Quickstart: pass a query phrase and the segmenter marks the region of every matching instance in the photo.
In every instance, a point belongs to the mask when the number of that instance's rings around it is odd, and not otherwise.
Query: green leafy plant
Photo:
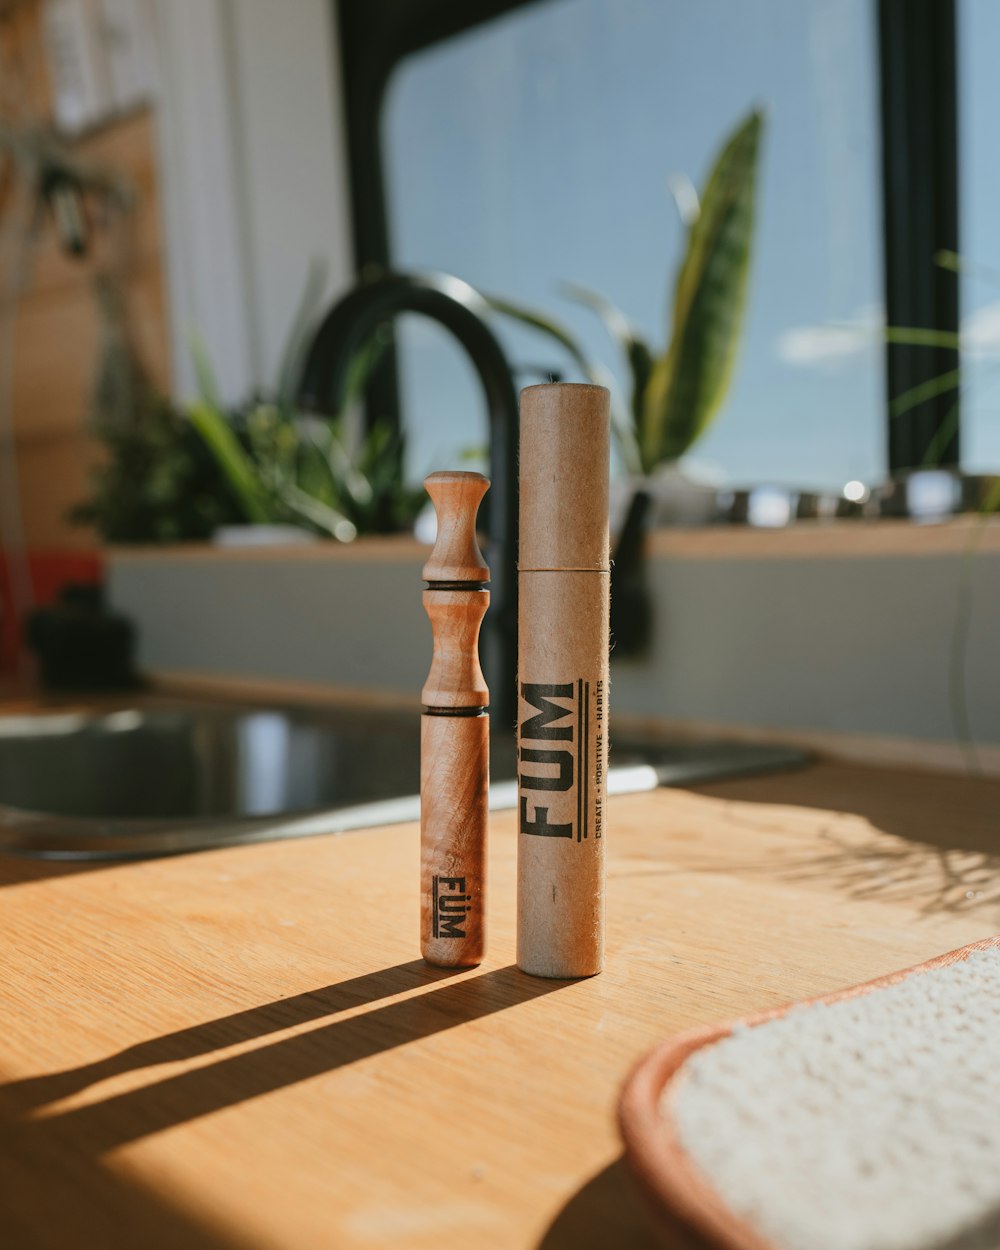
[[[632,326],[625,314],[604,296],[577,285],[564,285],[563,294],[597,312],[625,360],[630,381],[628,411],[615,410],[615,429],[628,470],[646,473],[685,454],[703,434],[719,411],[729,387],[741,340],[754,233],[756,176],[764,116],[755,108],[735,127],[716,156],[699,203],[697,195],[675,195],[687,232],[685,249],[673,283],[670,343],[658,355]],[[590,360],[569,330],[546,314],[503,298],[491,297],[493,309],[551,337],[563,347],[588,379],[606,385],[608,371]]]
[[[973,616],[973,577],[977,554],[990,520],[1000,509],[1000,477],[996,477],[988,486],[978,506],[976,523],[970,528],[960,564],[948,666],[949,703],[953,730],[971,773],[978,774],[983,771],[969,713],[967,672],[968,648]],[[921,464],[915,468],[926,469],[939,467],[945,450],[958,430],[959,404],[957,393],[962,382],[962,369],[956,368],[927,379],[895,397],[890,404],[890,419],[896,419],[928,400],[942,395],[955,393],[956,397],[930,442]],[[938,347],[958,352],[962,346],[960,333],[921,327],[890,326],[885,329],[886,342],[904,345]],[[977,274],[996,285],[1000,275],[970,264],[952,250],[942,250],[933,257],[937,265],[959,274]]]
[[[957,368],[942,373],[922,382],[893,398],[890,404],[890,419],[898,418],[928,400],[958,391],[962,380],[962,370]],[[957,352],[961,349],[961,335],[955,331],[944,331],[921,327],[906,327],[892,326],[885,329],[886,342],[912,346],[938,347]],[[946,448],[956,434],[958,426],[959,403],[956,398],[930,443],[919,468],[933,468],[940,464]],[[980,274],[995,284],[999,276],[990,271],[983,271],[965,261],[953,250],[938,251],[934,257],[935,264],[958,274]],[[996,510],[998,500],[989,511]]]
[[[357,358],[348,383],[343,414],[330,420],[300,414],[287,395],[255,402],[244,413],[229,415],[219,402],[211,372],[202,350],[195,348],[201,398],[190,410],[190,420],[217,464],[245,521],[260,524],[292,524],[344,542],[362,533],[395,532],[410,526],[425,502],[424,491],[408,486],[404,477],[405,437],[386,421],[376,423],[365,435],[353,434],[347,412],[356,402],[384,348],[378,337]]]
[[[198,541],[208,539],[219,526],[240,521],[241,511],[216,463],[186,416],[161,396],[151,393],[147,404],[128,425],[104,424],[98,416],[94,424],[107,454],[91,475],[89,498],[70,509],[69,518],[73,524],[93,526],[104,542],[120,544]]]
[[[409,527],[424,504],[424,492],[408,485],[404,473],[405,446],[403,437],[385,420],[361,435],[346,415],[362,391],[385,346],[380,331],[352,362],[342,416],[328,420],[301,414],[295,406],[298,380],[322,285],[323,271],[314,265],[292,327],[273,393],[257,397],[236,410],[222,404],[206,352],[197,340],[192,346],[200,398],[185,410],[157,393],[129,336],[118,290],[108,283],[99,290],[106,338],[92,401],[91,424],[109,454],[93,476],[90,497],[70,512],[73,522],[93,525],[107,542],[169,542],[208,539],[216,528],[228,524],[290,524],[345,542],[362,533],[394,532]]]
[[[239,520],[240,509],[214,459],[184,413],[157,390],[144,365],[130,331],[120,282],[111,273],[98,273],[93,284],[102,332],[102,348],[90,402],[89,425],[104,446],[106,455],[91,473],[89,497],[71,509],[67,518],[74,524],[93,526],[104,541],[112,543],[164,543],[207,539],[218,526]]]

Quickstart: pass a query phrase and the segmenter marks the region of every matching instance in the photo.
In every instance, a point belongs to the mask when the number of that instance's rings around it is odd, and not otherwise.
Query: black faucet
[[[468,284],[447,274],[386,274],[357,285],[333,307],[322,321],[306,356],[299,391],[300,404],[309,411],[336,414],[342,406],[352,361],[380,326],[404,311],[423,314],[445,326],[465,348],[482,382],[488,409],[491,490],[488,496],[488,561],[491,572],[491,602],[483,638],[484,667],[491,690],[491,714],[496,725],[511,728],[516,720],[517,628],[517,489],[518,399],[512,371],[501,346],[485,320],[490,310],[485,300]]]

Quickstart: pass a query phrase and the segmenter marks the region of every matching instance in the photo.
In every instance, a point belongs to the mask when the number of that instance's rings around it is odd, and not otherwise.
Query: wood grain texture
[[[963,553],[974,539],[980,554],[1000,552],[1000,518],[959,517],[936,525],[917,525],[912,522],[883,519],[871,524],[843,521],[824,523],[800,522],[781,530],[746,527],[718,527],[654,530],[649,535],[646,552],[651,559],[731,560],[788,558],[807,559],[908,555],[915,558]],[[370,536],[351,544],[281,549],[278,554],[286,558],[384,558],[408,557],[416,564],[430,550],[409,537]],[[219,552],[202,544],[112,549],[116,559],[148,558],[150,551],[174,559],[238,557],[240,548]]]
[[[490,601],[489,591],[447,590],[428,589],[423,592],[422,600],[433,630],[433,651],[431,665],[421,696],[424,706],[440,708],[486,707],[489,701],[489,693],[479,660],[479,632]]]
[[[437,541],[422,573],[431,586],[422,596],[433,631],[433,663],[421,697],[426,710],[421,720],[421,952],[428,963],[448,969],[478,966],[485,954],[487,890],[486,885],[490,724],[486,715],[458,715],[464,709],[486,709],[490,697],[479,661],[479,631],[489,603],[489,593],[479,588],[490,576],[477,544],[475,526],[478,507],[490,484],[481,474],[462,472],[436,472],[424,480],[438,517]],[[435,583],[450,583],[450,589],[438,588]]]
[[[151,688],[156,694],[175,699],[221,700],[227,703],[261,704],[274,703],[299,707],[393,711],[408,714],[419,711],[421,706],[420,691],[411,689],[406,691],[379,690],[368,687],[349,687],[323,683],[262,678],[254,676],[241,677],[173,671],[168,673],[146,674]]]
[[[52,88],[44,44],[42,0],[15,0],[1,5],[4,20],[0,25],[0,65],[15,78],[14,88],[20,96],[18,103],[23,116],[50,119],[52,112]]]
[[[75,430],[42,439],[28,438],[17,443],[18,472],[24,528],[34,551],[92,550],[94,544],[93,532],[86,528],[69,525],[66,518],[69,510],[86,496],[91,473],[102,461],[104,454],[100,444],[81,423]]]
[[[491,483],[483,475],[471,472],[441,471],[427,476],[424,484],[437,512],[438,530],[435,545],[423,569],[423,578],[429,582],[484,582],[489,580],[489,569],[478,547],[475,528],[478,508]]]
[[[514,970],[515,818],[494,816],[490,856],[490,957],[476,972],[447,973],[414,959],[420,833],[415,825],[326,839],[258,846],[145,863],[88,867],[0,860],[0,1216],[7,1243],[19,1250],[172,1250],[438,1249],[444,1243],[538,1250],[652,1247],[656,1231],[622,1166],[613,1113],[621,1084],[637,1059],[665,1036],[830,991],[906,966],[997,931],[1000,912],[999,783],[825,765],[796,773],[611,800],[606,965],[603,976],[573,983],[537,981]]]
[[[888,518],[869,520],[798,521],[786,527],[712,526],[701,528],[667,528],[650,531],[646,546],[648,556],[653,559],[690,560],[721,560],[855,558],[896,556],[919,557],[962,554],[974,543],[979,554],[1000,552],[1000,518],[968,514],[930,525]]]
[[[365,535],[349,543],[329,542],[253,547],[228,547],[201,542],[155,545],[111,546],[104,552],[109,563],[123,565],[149,562],[226,564],[236,562],[311,562],[341,564],[346,563],[384,563],[416,568],[425,561],[431,548],[408,535]]]
[[[483,961],[486,947],[487,862],[489,755],[489,720],[486,714],[470,717],[424,715],[421,719],[421,953],[430,963],[443,967],[474,967]]]
[[[721,1250],[776,1250],[775,1245],[729,1207],[684,1149],[670,1108],[687,1060],[696,1052],[731,1035],[739,1027],[756,1027],[787,1015],[794,1006],[834,1003],[878,991],[907,979],[966,959],[971,953],[1000,946],[1000,936],[977,941],[918,964],[833,993],[794,1002],[775,1009],[689,1031],[661,1044],[636,1066],[625,1085],[619,1107],[619,1120],[630,1166],[659,1210],[668,1231],[680,1222]]]

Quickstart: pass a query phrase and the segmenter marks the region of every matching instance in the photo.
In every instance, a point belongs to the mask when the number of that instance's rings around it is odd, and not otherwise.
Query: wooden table
[[[618,799],[611,806],[608,967],[604,975],[585,982],[547,984],[513,969],[515,837],[512,814],[493,822],[490,955],[483,968],[455,974],[431,970],[416,960],[418,830],[412,826],[126,865],[79,867],[0,860],[0,1207],[0,1245],[14,1249],[244,1250],[373,1247],[647,1247],[653,1234],[620,1156],[613,1116],[618,1090],[633,1061],[676,1030],[867,979],[997,930],[1000,783],[818,764],[802,772]]]

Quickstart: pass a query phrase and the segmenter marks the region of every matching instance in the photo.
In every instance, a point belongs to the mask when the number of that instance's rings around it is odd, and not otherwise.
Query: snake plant
[[[576,285],[564,286],[564,294],[598,313],[623,356],[631,379],[628,412],[615,412],[615,426],[628,470],[646,473],[683,455],[701,437],[719,411],[729,387],[741,340],[754,232],[756,179],[764,116],[755,108],[735,127],[716,156],[699,202],[696,196],[676,197],[687,229],[686,246],[673,283],[670,342],[659,354],[633,329],[627,317],[604,296]],[[490,300],[495,310],[543,332],[566,349],[589,381],[606,382],[607,372],[588,358],[569,330],[547,315],[495,296]]]

